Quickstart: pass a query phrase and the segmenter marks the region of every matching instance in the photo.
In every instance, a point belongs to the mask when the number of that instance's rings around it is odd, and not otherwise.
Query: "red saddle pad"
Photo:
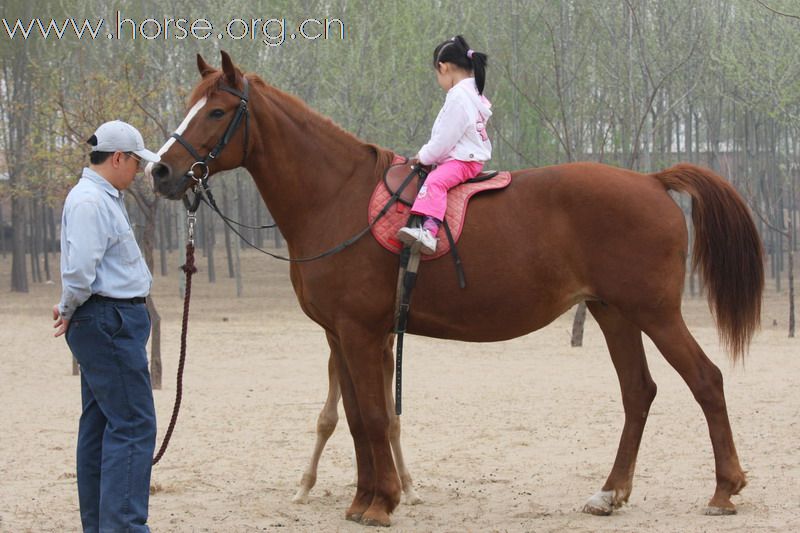
[[[470,198],[481,191],[505,188],[511,181],[511,174],[507,171],[501,171],[496,176],[483,181],[458,185],[448,192],[448,204],[445,216],[455,242],[457,242],[461,234],[467,211],[467,206]],[[403,246],[396,236],[399,230],[406,225],[410,214],[410,207],[398,201],[390,207],[389,211],[371,227],[371,231],[375,239],[385,248],[395,254],[399,254]],[[374,220],[389,200],[392,194],[387,188],[383,180],[380,180],[372,195],[369,205],[369,221]],[[435,254],[421,256],[421,260],[430,260],[438,258],[450,252],[450,245],[443,227],[437,236],[439,240]],[[404,159],[395,157],[395,163],[404,164]]]

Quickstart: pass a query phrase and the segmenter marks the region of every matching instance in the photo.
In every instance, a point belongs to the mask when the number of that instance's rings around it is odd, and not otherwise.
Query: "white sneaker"
[[[405,244],[411,245],[415,243],[420,243],[420,253],[427,255],[431,255],[435,253],[437,245],[437,239],[426,229],[419,227],[414,228],[404,227],[399,230],[397,235],[398,239]]]

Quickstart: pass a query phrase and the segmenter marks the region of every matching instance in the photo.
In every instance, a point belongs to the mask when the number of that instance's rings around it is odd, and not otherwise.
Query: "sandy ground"
[[[660,388],[644,435],[631,502],[611,517],[593,517],[579,512],[585,500],[600,488],[611,467],[623,420],[618,384],[599,329],[589,318],[583,349],[569,348],[570,312],[542,331],[506,343],[470,344],[415,337],[407,338],[404,391],[403,442],[407,460],[423,505],[399,507],[393,516],[394,531],[649,531],[800,531],[800,392],[800,340],[786,338],[787,297],[768,290],[763,322],[744,367],[732,367],[721,349],[704,300],[688,300],[683,307],[691,330],[723,372],[734,435],[744,468],[749,471],[749,485],[737,499],[738,516],[709,518],[700,513],[714,489],[714,463],[705,420],[685,385],[648,341],[646,345],[651,371]],[[225,278],[210,286],[201,270],[194,287],[184,399],[177,429],[165,458],[154,468],[150,524],[158,532],[225,531],[366,531],[342,517],[352,497],[352,442],[343,417],[322,458],[318,482],[307,505],[290,504],[313,444],[316,418],[326,395],[326,344],[321,330],[301,313],[291,289],[286,264],[245,253],[245,296],[236,299],[234,281]],[[0,261],[0,349],[2,356],[0,414],[4,427],[0,441],[0,532],[78,531],[79,520],[74,471],[74,449],[80,405],[79,379],[71,374],[70,354],[63,340],[51,338],[50,310],[60,294],[60,284],[33,285],[28,295],[8,293],[10,257]],[[164,389],[155,392],[160,425],[159,443],[168,422],[174,396],[181,306],[175,272],[170,279],[157,276],[153,290],[164,319]]]

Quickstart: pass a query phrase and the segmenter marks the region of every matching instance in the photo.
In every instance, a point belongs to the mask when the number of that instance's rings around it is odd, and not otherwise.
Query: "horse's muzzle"
[[[157,193],[173,200],[178,200],[183,196],[185,191],[195,182],[187,176],[175,177],[170,166],[166,163],[160,162],[148,166],[145,172],[152,178],[154,189]]]

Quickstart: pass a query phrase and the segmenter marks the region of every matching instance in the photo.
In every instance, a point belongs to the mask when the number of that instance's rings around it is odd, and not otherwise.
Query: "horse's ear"
[[[231,58],[225,51],[221,51],[222,63],[222,69],[224,73],[226,80],[231,87],[236,87],[236,83],[238,75],[236,67],[235,67]]]
[[[198,53],[196,58],[197,60],[197,66],[200,73],[203,78],[213,73],[216,70],[209,65],[208,65],[202,56]]]

